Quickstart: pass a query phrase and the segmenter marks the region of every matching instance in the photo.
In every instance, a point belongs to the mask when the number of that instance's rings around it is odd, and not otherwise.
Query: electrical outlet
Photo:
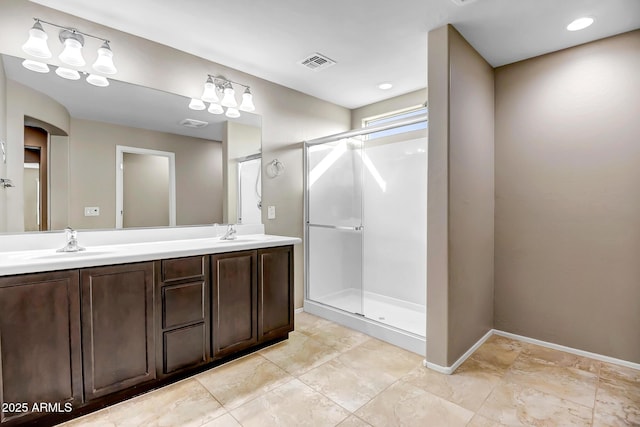
[[[98,216],[100,215],[100,211],[99,207],[85,207],[84,210],[84,216]]]
[[[275,219],[276,217],[276,210],[275,206],[268,206],[268,210],[267,215],[268,213],[268,219]]]

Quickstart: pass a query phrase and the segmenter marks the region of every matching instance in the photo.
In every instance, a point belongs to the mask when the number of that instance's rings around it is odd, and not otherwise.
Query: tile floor
[[[65,426],[195,426],[217,427],[236,426],[473,426],[640,426],[640,371],[609,364],[496,336],[492,337],[450,377],[422,367],[423,357],[306,313],[296,315],[296,331],[290,334],[289,340],[177,383],[65,424]]]

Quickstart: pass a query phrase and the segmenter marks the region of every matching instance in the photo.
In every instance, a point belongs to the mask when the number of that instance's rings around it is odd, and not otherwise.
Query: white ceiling
[[[499,66],[620,33],[640,28],[640,0],[472,0],[460,7],[451,0],[200,0],[116,0],[98,1],[76,0],[31,0],[37,3],[126,32],[155,41],[349,108],[353,108],[426,87],[427,32],[448,23],[452,24],[492,66]],[[315,73],[297,63],[313,52],[319,52],[336,61],[336,65]],[[574,19],[586,15],[594,17],[595,23],[583,31],[569,32],[564,27]],[[382,92],[376,85],[390,81],[395,87]],[[112,46],[116,56],[118,46]]]

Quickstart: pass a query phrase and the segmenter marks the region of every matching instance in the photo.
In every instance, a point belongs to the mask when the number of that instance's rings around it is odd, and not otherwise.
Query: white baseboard
[[[590,352],[565,346],[515,334],[498,330],[493,330],[494,334],[508,338],[549,348],[593,359],[634,369],[640,370],[640,364],[595,353]]]
[[[573,348],[532,338],[498,330],[492,329],[481,338],[452,365],[447,367],[429,362],[425,359],[422,364],[428,368],[443,374],[450,375],[488,339],[494,334],[500,336],[523,342],[529,343],[556,350],[613,364],[635,369],[640,371],[640,364],[599,354]]]
[[[295,309],[295,314],[301,313],[304,312],[304,308],[302,307],[298,308]]]
[[[470,348],[452,365],[448,367],[444,367],[440,365],[426,361],[426,358],[423,362],[423,365],[430,369],[443,374],[450,375],[468,358],[494,333],[493,329],[489,331],[482,337]]]

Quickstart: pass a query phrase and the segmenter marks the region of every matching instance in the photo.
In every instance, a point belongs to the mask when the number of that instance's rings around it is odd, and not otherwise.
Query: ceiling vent
[[[209,124],[208,122],[192,119],[188,119],[188,118],[181,121],[180,124],[186,127],[193,128],[201,128],[205,127]]]
[[[325,56],[317,52],[310,55],[304,59],[299,62],[299,64],[305,67],[314,71],[319,71],[327,68],[331,66],[336,64],[336,62]]]
[[[451,0],[452,2],[458,6],[465,6],[472,3],[476,2],[478,0]]]

